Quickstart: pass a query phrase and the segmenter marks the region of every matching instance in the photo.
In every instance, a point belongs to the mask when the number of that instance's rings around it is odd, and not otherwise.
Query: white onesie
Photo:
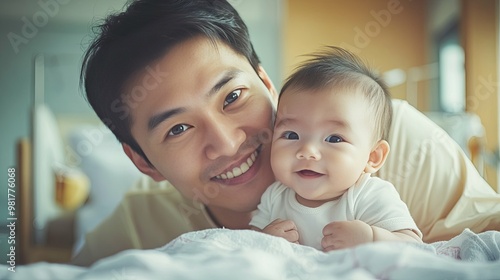
[[[360,220],[372,226],[376,226],[391,231],[395,231],[407,229],[412,230],[422,238],[422,234],[416,225],[406,205],[401,199],[395,188],[391,183],[376,177],[371,177],[367,172],[337,200],[327,202],[316,208],[312,208],[302,205],[296,200],[295,193],[292,189],[287,187],[280,182],[275,182],[264,192],[260,203],[249,225],[262,229],[277,218],[293,220],[299,231],[299,243],[322,250],[321,241],[323,237],[322,230],[329,223],[335,221],[341,221]]]

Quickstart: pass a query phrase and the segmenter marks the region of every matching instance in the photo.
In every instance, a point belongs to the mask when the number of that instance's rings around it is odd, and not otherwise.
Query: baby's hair
[[[375,124],[375,134],[378,139],[387,140],[392,119],[392,104],[390,95],[387,87],[380,77],[371,69],[356,55],[344,49],[332,46],[328,46],[325,50],[312,54],[310,58],[297,67],[292,75],[288,77],[280,92],[280,99],[284,92],[292,88],[297,92],[303,91],[337,87],[358,89],[362,92],[370,103],[377,121]]]

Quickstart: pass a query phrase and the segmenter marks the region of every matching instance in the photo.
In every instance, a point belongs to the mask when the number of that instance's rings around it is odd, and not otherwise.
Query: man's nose
[[[207,157],[212,160],[222,156],[232,156],[236,154],[245,141],[247,136],[240,123],[239,123],[227,116],[223,115],[209,115],[206,120],[206,149],[205,149]]]
[[[314,143],[308,142],[303,144],[298,151],[296,155],[297,159],[313,160],[317,161],[321,159],[321,154],[318,148]]]

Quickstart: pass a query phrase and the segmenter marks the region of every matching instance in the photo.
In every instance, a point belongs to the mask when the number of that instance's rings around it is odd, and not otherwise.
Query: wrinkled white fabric
[[[290,243],[284,239],[249,230],[207,229],[182,235],[163,247],[153,250],[128,250],[99,261],[87,269],[69,265],[42,263],[17,267],[15,273],[9,272],[4,264],[0,266],[0,279],[24,280],[29,279],[93,279],[213,279],[497,279],[500,274],[500,259],[486,261],[483,250],[476,250],[476,261],[457,260],[454,256],[449,254],[450,249],[463,249],[467,240],[493,240],[492,244],[487,245],[487,251],[497,251],[491,256],[498,256],[500,232],[494,231],[479,234],[475,234],[467,230],[458,236],[455,241],[427,244],[384,242],[370,243],[347,249],[325,253],[311,247]]]

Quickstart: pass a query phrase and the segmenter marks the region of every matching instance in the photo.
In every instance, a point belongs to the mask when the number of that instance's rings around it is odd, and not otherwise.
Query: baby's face
[[[343,89],[327,88],[322,90],[300,91],[290,89],[280,98],[271,151],[271,164],[277,180],[292,188],[299,195],[298,199],[302,204],[314,206],[338,197],[357,181],[367,165],[370,153],[374,143],[374,122],[369,105],[362,93],[348,92]]]

